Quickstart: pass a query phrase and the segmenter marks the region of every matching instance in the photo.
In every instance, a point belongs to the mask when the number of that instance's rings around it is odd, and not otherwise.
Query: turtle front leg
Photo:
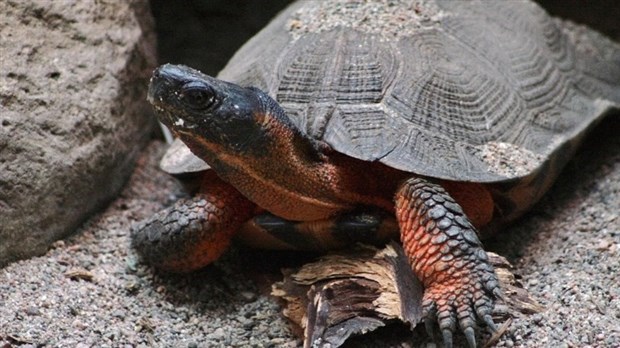
[[[501,296],[497,278],[473,226],[461,208],[441,186],[420,178],[413,178],[404,182],[400,187],[395,198],[395,207],[401,233],[401,240],[406,254],[415,273],[424,285],[423,314],[427,330],[431,335],[436,321],[441,330],[445,346],[452,347],[452,336],[458,324],[465,335],[470,346],[475,348],[475,329],[477,320],[481,320],[494,331],[496,329],[491,316],[494,299]]]
[[[159,269],[176,272],[187,272],[203,267],[219,258],[228,247],[234,234],[244,222],[251,218],[255,208],[254,204],[249,201],[234,188],[220,179],[213,173],[206,173],[200,193],[189,199],[178,200],[175,204],[132,226],[131,233],[132,245],[138,252],[143,260]]]

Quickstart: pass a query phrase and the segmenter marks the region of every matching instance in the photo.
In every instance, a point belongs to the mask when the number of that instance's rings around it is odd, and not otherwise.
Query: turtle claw
[[[428,336],[434,340],[436,337],[436,329],[435,331],[436,320],[435,320],[437,312],[436,307],[434,302],[423,305],[423,315],[425,326],[426,331]]]
[[[427,334],[431,339],[435,340],[436,336],[435,327],[435,323],[433,320],[429,319],[425,319],[425,327]]]
[[[491,315],[486,314],[488,315],[483,316],[482,318],[486,326],[490,329],[491,333],[495,333],[497,331],[497,327],[493,320],[491,316]]]
[[[492,292],[496,299],[498,299],[504,302],[506,302],[506,298],[501,290],[500,291],[499,285],[498,283],[495,287],[491,287],[493,288],[493,291]],[[489,287],[488,285],[487,287]]]
[[[452,348],[453,344],[452,343],[452,331],[449,329],[443,329],[442,332],[443,344],[445,348]]]
[[[464,333],[468,343],[469,348],[476,348],[476,345],[475,332],[473,327],[468,327],[462,331],[464,332]]]

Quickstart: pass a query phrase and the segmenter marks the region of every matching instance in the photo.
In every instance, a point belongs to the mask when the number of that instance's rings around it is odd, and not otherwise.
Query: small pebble
[[[255,300],[257,295],[256,294],[256,293],[248,291],[241,291],[240,294],[246,301],[250,302]]]
[[[80,320],[77,319],[73,321],[72,324],[73,327],[80,330],[84,330],[88,328],[88,325],[83,322]]]
[[[125,312],[121,310],[116,310],[112,312],[112,316],[113,316],[120,319],[124,319],[125,317]]]
[[[224,339],[225,337],[225,333],[223,329],[224,328],[217,328],[215,331],[207,335],[210,339],[212,339],[216,341],[220,341]]]
[[[30,316],[36,316],[40,315],[40,311],[37,307],[33,306],[30,306],[26,308],[25,313]]]
[[[544,319],[542,314],[541,313],[537,313],[532,316],[532,321],[536,324],[540,326]]]

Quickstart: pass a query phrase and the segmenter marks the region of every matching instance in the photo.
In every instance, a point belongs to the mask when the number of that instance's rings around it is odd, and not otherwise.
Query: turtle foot
[[[176,272],[186,272],[195,270],[205,266],[219,258],[228,247],[234,234],[244,222],[251,217],[255,206],[237,191],[217,178],[207,175],[205,180],[208,184],[209,193],[198,193],[192,198],[179,200],[175,204],[132,226],[131,231],[132,246],[136,249],[144,261],[159,269]]]
[[[439,327],[445,347],[452,347],[453,335],[458,327],[466,337],[469,347],[476,347],[475,333],[478,328],[478,323],[482,323],[492,332],[497,331],[496,326],[491,316],[495,299],[502,297],[496,276],[491,266],[485,263],[477,265],[469,272],[464,265],[464,272],[459,272],[432,284],[425,289],[423,300],[423,311],[422,315],[427,331],[431,337],[434,337],[435,327]],[[457,262],[465,265],[467,263]]]
[[[191,199],[184,199],[144,220],[133,225],[131,229],[132,245],[137,251],[145,262],[160,269],[178,272],[190,271],[201,267],[217,259],[228,247],[232,234],[230,230],[221,227],[221,211],[200,195]]]

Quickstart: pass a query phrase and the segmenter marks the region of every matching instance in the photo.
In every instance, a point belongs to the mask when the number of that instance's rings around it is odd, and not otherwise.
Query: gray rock
[[[0,53],[0,267],[14,260],[44,253],[52,242],[71,233],[91,214],[101,208],[118,193],[130,173],[136,156],[151,133],[152,119],[145,98],[146,86],[155,61],[153,24],[146,0],[100,2],[36,1],[10,1],[0,1]]]

